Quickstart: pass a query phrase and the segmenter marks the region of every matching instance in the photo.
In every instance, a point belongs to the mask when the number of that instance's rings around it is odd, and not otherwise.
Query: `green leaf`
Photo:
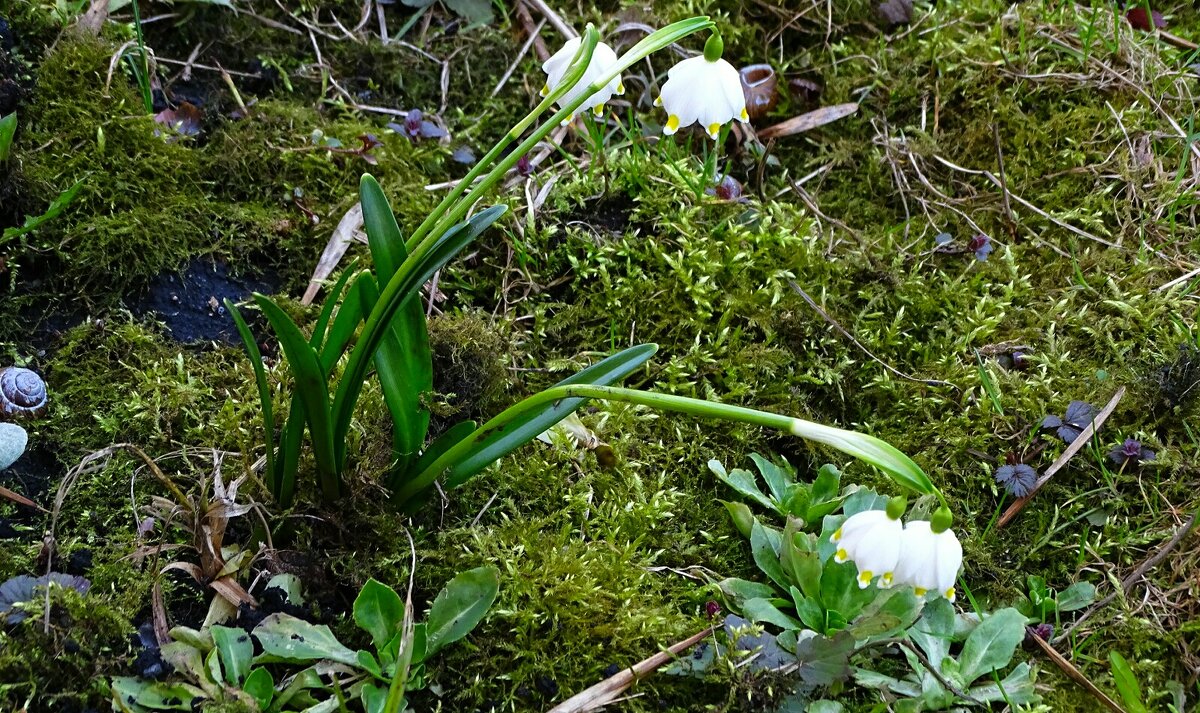
[[[371,577],[362,588],[353,605],[353,616],[356,623],[371,635],[372,641],[377,650],[385,646],[399,631],[404,615],[404,604],[398,594],[390,587]]]
[[[204,691],[190,684],[182,683],[159,682],[133,677],[124,677],[118,676],[111,679],[112,694],[126,704],[134,704],[157,710],[193,710],[193,703],[204,698]]]
[[[954,634],[955,618],[953,606],[945,599],[940,597],[925,604],[921,618],[909,632],[909,636],[922,650],[935,669],[940,672],[943,660],[948,656]]]
[[[741,495],[751,499],[773,512],[779,512],[778,506],[759,489],[753,474],[744,469],[736,468],[731,472],[726,472],[722,464],[715,460],[709,460],[708,467],[717,477]]]
[[[426,622],[427,656],[431,656],[444,647],[466,636],[484,617],[494,602],[499,590],[499,571],[493,567],[480,567],[459,574],[438,594],[432,605]]]
[[[259,398],[265,446],[267,484],[273,495],[278,498],[280,485],[275,466],[275,434],[272,395],[263,364],[261,353],[254,336],[237,307],[230,299],[226,298],[224,302],[227,311],[231,314],[253,368]]]
[[[242,687],[244,691],[255,699],[261,710],[267,710],[271,703],[274,696],[274,684],[273,679],[268,669],[260,667],[252,670],[247,677]]]
[[[255,663],[277,661],[302,662],[308,661],[331,660],[354,667],[358,665],[358,653],[342,645],[326,625],[315,625],[292,616],[280,612],[267,616],[252,632],[262,646],[264,653],[255,659]]]
[[[22,226],[5,229],[1,237],[0,241],[5,241],[28,233],[34,230],[44,223],[49,221],[60,215],[75,198],[84,183],[83,178],[57,197],[43,214],[27,218]]]
[[[1014,608],[1005,608],[992,613],[977,626],[964,643],[959,659],[962,681],[968,685],[980,676],[1005,667],[1011,660],[1016,648],[1025,636],[1025,617]]]
[[[477,440],[472,450],[459,462],[450,466],[446,482],[447,487],[458,486],[491,464],[537,436],[576,410],[586,400],[581,398],[564,398],[557,402],[521,412],[519,404],[511,409],[517,414],[510,420],[475,436]],[[609,385],[624,378],[641,366],[657,352],[657,344],[644,344],[625,349],[559,382],[555,386],[578,384]]]
[[[365,229],[378,283],[386,284],[408,256],[404,237],[379,183],[372,175],[363,173],[360,182],[360,198]]]
[[[827,633],[827,612],[815,598],[803,596],[797,597],[799,590],[793,587],[792,594],[797,615],[807,628],[822,634]]]
[[[411,473],[422,473],[438,459],[453,447],[474,433],[477,427],[476,421],[468,420],[453,425],[436,438],[425,450],[411,469]],[[405,482],[402,473],[396,473],[389,484],[389,489],[394,492]],[[413,499],[410,503],[424,501],[419,497]]]
[[[328,293],[310,339],[310,345],[321,351],[334,311],[343,295],[347,284],[355,274],[355,270],[359,259],[355,258],[342,272],[338,279]],[[324,362],[324,352],[322,356]]]
[[[1030,667],[1028,663],[1022,662],[1015,667],[998,685],[993,682],[970,688],[966,692],[973,698],[982,702],[1006,702],[1018,706],[1034,704],[1041,700],[1035,689]],[[1131,709],[1128,713],[1137,713]]]
[[[432,390],[432,359],[429,349],[427,327],[420,300],[411,300],[398,311],[390,330],[383,338],[375,354],[376,370],[389,412],[393,422],[393,443],[394,475],[403,475],[424,444],[430,415],[423,403],[424,396]],[[378,294],[374,280],[368,277],[357,282],[364,310],[370,311],[374,309]]]
[[[826,609],[838,612],[847,621],[854,619],[871,600],[877,595],[878,591],[874,584],[866,588],[860,588],[857,582],[857,569],[852,562],[837,563],[831,560],[824,564],[821,579],[821,602]]]
[[[813,481],[811,492],[811,500],[812,504],[823,503],[836,499],[839,490],[841,473],[833,464],[825,464],[819,469],[817,478]]]
[[[363,703],[363,708],[366,713],[383,713],[389,690],[366,681],[361,690],[361,699]]]
[[[789,487],[796,481],[778,465],[768,460],[758,453],[753,453],[749,456],[755,464],[771,492],[773,498],[776,503],[782,503],[786,500]],[[775,506],[771,505],[772,509],[779,509]],[[750,477],[753,482],[753,476]]]
[[[362,281],[375,279],[368,271],[361,271],[354,276],[336,312],[332,318],[320,350],[322,367],[327,376],[331,373],[352,340],[363,318],[364,312],[358,285]]]
[[[358,650],[357,654],[359,667],[376,677],[382,679],[385,675],[381,664],[369,651],[363,650]]]
[[[882,470],[898,484],[921,494],[935,494],[937,490],[922,469],[905,454],[879,438],[861,433],[837,428],[799,419],[793,419],[792,431],[794,435],[827,445],[864,461]]]
[[[749,507],[744,503],[740,501],[725,501],[721,500],[720,502],[724,505],[730,516],[735,527],[743,537],[749,538],[751,534],[753,523],[755,518]]]
[[[796,518],[789,518],[788,526],[785,530],[781,543],[780,565],[791,583],[797,584],[805,596],[816,598],[821,596],[820,584],[823,570],[822,562],[817,550],[816,536],[809,533],[797,532]]]
[[[1096,590],[1094,585],[1088,582],[1077,582],[1060,593],[1056,599],[1057,610],[1062,613],[1081,609],[1091,604],[1095,600]]]
[[[17,116],[15,112],[0,118],[0,162],[6,161],[10,154],[11,147],[17,126]]]
[[[800,676],[806,683],[816,686],[829,686],[837,681],[844,680],[850,676],[849,658],[854,651],[855,645],[854,637],[843,631],[832,637],[815,636],[799,642],[796,648],[796,655],[800,665],[797,670]]]
[[[222,667],[225,683],[232,685],[240,685],[250,672],[250,666],[253,655],[253,645],[248,634],[243,629],[221,626],[212,626],[210,630]]]
[[[400,268],[380,293],[381,304],[369,315],[362,336],[351,353],[350,359],[339,385],[333,404],[333,438],[339,463],[345,456],[345,442],[353,415],[354,408],[362,391],[369,365],[383,340],[392,328],[392,321],[408,301],[414,299],[425,282],[501,216],[507,210],[506,206],[493,206],[474,215],[466,222],[455,225],[438,238],[422,256],[412,255]]]
[[[442,0],[446,7],[467,21],[468,26],[482,25],[491,23],[495,17],[489,0]]]
[[[321,478],[322,492],[326,499],[334,500],[341,496],[340,466],[334,450],[333,429],[330,420],[330,404],[325,372],[321,365],[317,354],[294,323],[277,305],[264,295],[255,292],[254,297],[271,325],[287,358],[305,414],[313,444],[314,455]]]
[[[791,585],[783,569],[776,546],[768,535],[766,529],[755,519],[751,534],[751,544],[753,559],[760,569],[785,592]]]
[[[801,622],[785,614],[768,599],[754,598],[745,601],[742,608],[742,614],[748,620],[755,623],[759,622],[768,623],[786,630],[798,630],[803,628]]]
[[[1136,676],[1126,660],[1120,653],[1114,650],[1109,652],[1109,658],[1115,685],[1129,713],[1147,713],[1147,709],[1143,701],[1141,689]]]
[[[746,600],[756,598],[770,599],[777,596],[778,592],[775,588],[767,584],[736,578],[726,578],[718,583],[718,587],[734,609],[741,611]]]

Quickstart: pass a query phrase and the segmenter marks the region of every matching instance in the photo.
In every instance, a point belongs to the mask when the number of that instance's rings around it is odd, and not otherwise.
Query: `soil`
[[[184,272],[161,275],[154,279],[142,293],[133,298],[129,306],[135,316],[151,318],[163,322],[171,339],[188,344],[219,342],[230,344],[240,343],[232,317],[228,314],[224,304],[226,299],[239,303],[250,298],[254,292],[272,294],[277,286],[267,279],[231,276],[224,263],[207,260],[196,260],[190,264]]]

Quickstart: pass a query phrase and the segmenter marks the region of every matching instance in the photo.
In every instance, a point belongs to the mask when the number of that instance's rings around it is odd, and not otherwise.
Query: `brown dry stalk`
[[[637,681],[649,675],[713,633],[715,629],[710,627],[674,645],[595,685],[572,697],[551,709],[546,713],[584,713],[597,710],[613,702],[616,697]]]
[[[1085,689],[1095,697],[1108,709],[1114,713],[1126,713],[1123,708],[1091,681],[1049,643],[1038,636],[1034,635],[1026,638],[1033,641],[1050,660],[1065,674]]]

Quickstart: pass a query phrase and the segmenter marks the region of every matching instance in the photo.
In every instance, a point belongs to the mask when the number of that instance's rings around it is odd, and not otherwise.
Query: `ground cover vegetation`
[[[16,710],[588,710],[617,695],[619,710],[1190,710],[1200,698],[1196,534],[1200,352],[1195,103],[1200,22],[1191,3],[819,2],[277,2],[95,3],[0,0],[0,369],[0,542],[0,708]],[[741,106],[670,86],[721,86],[716,57],[747,77]],[[642,47],[617,78],[602,71]]]

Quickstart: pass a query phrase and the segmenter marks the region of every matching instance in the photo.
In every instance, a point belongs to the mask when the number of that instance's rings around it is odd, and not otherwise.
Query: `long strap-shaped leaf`
[[[224,302],[226,309],[232,316],[253,368],[259,396],[265,444],[267,483],[272,493],[277,495],[278,483],[278,474],[275,469],[274,443],[275,435],[272,395],[263,365],[261,353],[253,334],[236,306],[230,299],[226,298]]]
[[[326,377],[316,350],[312,347],[292,320],[265,295],[255,293],[254,297],[278,337],[282,350],[287,358],[295,380],[295,386],[304,410],[312,441],[323,494],[328,500],[340,497],[341,487],[340,471],[333,445],[333,431],[330,419],[330,404]]]
[[[377,307],[368,318],[359,342],[352,351],[348,364],[338,387],[333,406],[334,442],[338,464],[345,463],[345,438],[349,429],[354,407],[363,387],[369,364],[387,332],[387,328],[406,301],[414,298],[421,285],[471,242],[507,210],[506,206],[494,206],[474,216],[467,222],[453,227],[418,260],[415,255],[405,261],[382,293]]]
[[[478,424],[472,420],[456,423],[431,442],[411,468],[411,473],[421,473],[454,446],[474,433]],[[405,473],[394,472],[388,484],[388,490],[394,492],[405,484]]]
[[[420,382],[411,367],[413,345],[403,343],[394,328],[390,333],[386,334],[375,355],[376,368],[385,400],[393,421],[393,473],[403,473],[416,457],[424,443],[429,414],[422,406],[421,394],[433,388]],[[373,309],[378,297],[377,287],[373,279],[363,279],[357,285],[365,311]],[[409,306],[416,306],[423,331],[425,318],[420,312],[420,300],[410,300],[410,304],[401,310],[396,323],[406,321]],[[427,346],[427,341],[418,339],[417,350],[423,344]]]
[[[422,396],[432,390],[433,375],[426,320],[420,300],[410,299],[399,309],[390,326],[391,334],[385,336],[375,356],[376,365],[386,402],[393,419],[394,473],[405,472],[424,444],[429,422],[429,412],[423,407]],[[397,221],[378,182],[368,174],[364,174],[360,183],[360,197],[368,240],[376,272],[376,280],[374,284],[361,283],[363,310],[368,313],[372,311],[378,298],[378,285],[386,285],[409,255]]]
[[[430,487],[435,479],[447,472],[446,487],[456,487],[494,462],[531,440],[578,408],[583,402],[584,398],[564,398],[553,402],[530,408],[522,402],[511,407],[482,426],[473,434],[448,449],[396,492],[393,496],[401,506]],[[650,359],[657,350],[656,344],[644,344],[628,348],[559,382],[556,387],[577,384],[608,385],[623,379]]]

